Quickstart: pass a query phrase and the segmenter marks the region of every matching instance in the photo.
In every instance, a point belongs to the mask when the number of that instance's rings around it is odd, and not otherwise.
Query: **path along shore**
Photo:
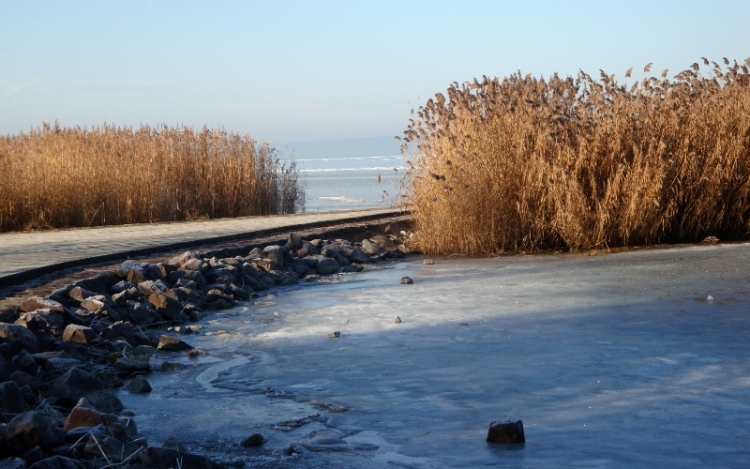
[[[396,209],[370,209],[366,210],[234,218],[164,223],[13,233],[0,234],[0,288],[19,284],[43,275],[69,268],[104,262],[115,261],[162,252],[265,236],[284,231],[309,229],[343,223],[362,222],[404,214]]]

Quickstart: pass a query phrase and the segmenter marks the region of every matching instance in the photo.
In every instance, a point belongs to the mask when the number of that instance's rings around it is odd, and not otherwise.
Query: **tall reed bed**
[[[42,128],[14,136],[0,137],[0,231],[126,224],[284,213],[291,213],[304,209],[304,192],[294,163],[283,165],[267,142],[259,144],[248,136],[220,130],[142,126],[138,129],[108,125],[91,129],[67,128],[45,124]]]
[[[644,70],[644,77],[634,82],[628,69],[626,87],[602,71],[598,80],[581,71],[576,78],[538,78],[518,73],[503,79],[485,77],[462,85],[455,84],[419,108],[405,133],[406,143],[418,150],[411,156],[407,197],[413,209],[420,248],[429,253],[487,254],[501,251],[596,248],[665,242],[692,242],[711,234],[725,239],[748,236],[750,215],[750,58],[743,65],[724,59],[724,66],[703,59],[704,69],[697,63],[668,80],[668,69],[658,77],[650,76],[651,63]]]

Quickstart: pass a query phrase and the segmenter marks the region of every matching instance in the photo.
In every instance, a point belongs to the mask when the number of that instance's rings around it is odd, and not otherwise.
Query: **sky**
[[[534,75],[575,75],[579,69],[597,77],[600,69],[621,78],[630,66],[639,73],[645,63],[654,62],[652,74],[671,69],[670,77],[703,57],[718,61],[725,57],[741,61],[750,56],[750,0],[616,1],[520,1],[422,0],[274,1],[74,1],[0,0],[0,134],[11,135],[57,120],[63,126],[91,127],[108,123],[120,126],[159,125],[222,128],[280,145],[292,143],[401,135],[408,125],[409,111],[450,86],[484,76],[503,77],[517,71]]]

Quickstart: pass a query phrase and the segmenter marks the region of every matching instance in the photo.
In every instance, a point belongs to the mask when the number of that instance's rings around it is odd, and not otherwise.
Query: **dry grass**
[[[666,70],[659,77],[647,76],[651,64],[644,70],[644,77],[627,88],[602,71],[598,80],[582,72],[577,77],[540,79],[520,74],[450,86],[445,98],[441,93],[421,107],[405,133],[406,142],[418,148],[410,163],[407,199],[414,209],[419,245],[427,253],[489,254],[500,251],[598,248],[664,242],[692,242],[711,234],[726,240],[748,236],[750,219],[750,58],[742,65],[724,60],[724,67],[703,58],[705,75],[698,63],[668,80]]]
[[[45,124],[43,128],[13,136],[0,137],[0,231],[126,224],[285,213],[292,213],[304,208],[304,192],[297,178],[298,174],[294,162],[288,167],[281,165],[274,150],[265,142],[259,144],[248,136],[219,130],[141,126],[138,130],[107,125],[89,130],[77,128],[62,128]]]

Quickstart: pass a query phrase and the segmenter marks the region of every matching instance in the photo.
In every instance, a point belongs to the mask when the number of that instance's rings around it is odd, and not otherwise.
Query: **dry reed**
[[[57,123],[14,136],[0,136],[0,231],[126,224],[285,213],[291,213],[304,209],[304,194],[295,165],[283,166],[267,142],[259,144],[248,136],[219,130],[141,126],[138,130],[107,125],[89,130],[78,128],[61,128]]]
[[[711,234],[723,239],[737,239],[748,235],[750,222],[750,58],[742,65],[724,60],[724,68],[714,62],[707,77],[697,63],[669,80],[665,69],[660,78],[647,76],[651,63],[644,70],[644,77],[630,86],[621,85],[602,71],[598,80],[581,71],[577,78],[553,76],[547,80],[518,73],[504,79],[488,78],[451,87],[422,106],[404,134],[407,145],[418,148],[411,157],[406,197],[414,212],[416,233],[420,248],[427,253],[489,254],[501,251],[599,248],[665,242],[693,242]]]

